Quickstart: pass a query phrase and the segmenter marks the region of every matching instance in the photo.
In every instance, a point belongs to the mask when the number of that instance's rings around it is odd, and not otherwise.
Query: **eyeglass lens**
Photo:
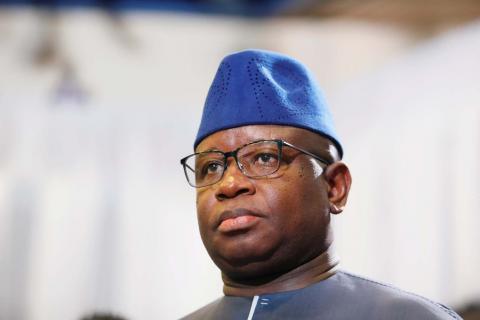
[[[236,160],[241,171],[248,177],[260,177],[270,175],[278,170],[280,163],[280,149],[278,141],[259,141],[244,146],[236,151]],[[209,151],[192,155],[185,161],[185,170],[189,183],[193,186],[198,187],[210,185],[219,181],[222,177],[226,166],[225,163],[227,160],[223,152],[215,151]],[[235,158],[235,151],[231,155]]]

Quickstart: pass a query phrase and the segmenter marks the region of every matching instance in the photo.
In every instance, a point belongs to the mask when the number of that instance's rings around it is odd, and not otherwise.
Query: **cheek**
[[[306,164],[294,169],[289,175],[284,175],[280,181],[270,188],[270,192],[266,191],[266,204],[273,214],[277,227],[285,231],[291,230],[298,233],[299,228],[310,228],[314,225],[321,225],[325,222],[325,218],[329,216],[328,207],[329,209],[328,198],[326,195],[326,187],[321,177],[322,172],[322,168],[315,165]]]
[[[262,193],[264,194],[264,206],[269,212],[277,230],[279,231],[286,232],[290,229],[294,229],[301,221],[302,215],[298,213],[305,211],[303,207],[305,203],[303,185],[297,182],[302,179],[300,176],[291,176],[283,175],[280,182],[280,180],[271,180],[265,187]]]
[[[197,218],[200,230],[202,236],[207,229],[210,223],[209,219],[210,220],[213,215],[211,213],[213,206],[214,197],[209,194],[211,193],[207,190],[197,192],[196,199],[197,214]]]

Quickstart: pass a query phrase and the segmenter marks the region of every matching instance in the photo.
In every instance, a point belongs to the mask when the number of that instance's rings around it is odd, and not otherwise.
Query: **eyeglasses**
[[[211,185],[221,180],[227,168],[227,158],[233,157],[240,171],[246,176],[252,178],[258,178],[268,176],[278,171],[282,164],[282,150],[284,146],[290,147],[315,159],[327,165],[332,163],[316,155],[282,140],[258,140],[242,146],[233,151],[225,152],[215,150],[196,153],[190,155],[180,160],[184,170],[188,183],[193,187],[198,188]]]

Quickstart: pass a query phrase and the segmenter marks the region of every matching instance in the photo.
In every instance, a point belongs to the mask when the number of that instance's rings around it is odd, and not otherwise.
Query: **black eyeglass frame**
[[[296,146],[283,140],[279,139],[263,139],[261,140],[256,140],[241,146],[232,151],[225,152],[218,150],[213,150],[201,152],[194,153],[187,156],[181,159],[180,163],[183,167],[185,176],[189,185],[195,188],[201,188],[209,186],[214,184],[222,180],[224,174],[228,167],[227,160],[229,157],[233,157],[239,170],[246,176],[250,178],[254,178],[265,177],[275,173],[279,170],[281,164],[282,156],[282,150],[283,146],[286,146],[292,148],[317,160],[328,166],[332,164],[332,162],[324,159],[302,148]],[[239,150],[243,148],[252,144],[260,143],[261,142],[276,142],[278,147],[279,153],[279,164],[277,168],[272,172],[268,174],[264,175],[254,176],[246,174],[238,160],[237,154]],[[205,185],[199,186],[193,185],[190,181],[187,171],[187,166],[192,172],[196,172],[194,169],[187,165],[186,161],[191,157],[206,153],[211,153],[213,152],[223,154],[224,158],[223,162],[224,164],[222,174],[217,181]]]

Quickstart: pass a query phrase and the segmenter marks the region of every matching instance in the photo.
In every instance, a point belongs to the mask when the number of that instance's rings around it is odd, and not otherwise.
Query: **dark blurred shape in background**
[[[12,0],[2,0],[0,3],[12,6],[24,5],[53,9],[76,8],[99,8],[113,11],[136,10],[155,10],[178,11],[217,14],[232,14],[250,16],[258,16],[275,14],[288,11],[290,7],[296,7],[303,6],[305,1],[279,0],[190,0],[164,1],[158,0],[154,1],[144,0],[76,0],[61,0],[57,1],[45,0],[34,0],[30,1]]]
[[[458,310],[458,314],[465,320],[480,320],[480,301],[476,303],[470,304],[466,306],[459,309]]]
[[[81,320],[127,320],[127,319],[118,315],[111,313],[103,313],[97,312],[99,313],[93,313],[85,316],[80,319]]]
[[[112,11],[139,10],[171,11],[190,12],[204,14],[226,14],[248,16],[282,15],[312,17],[339,17],[359,19],[363,19],[408,25],[414,27],[421,25],[422,27],[441,26],[464,23],[480,16],[479,0],[458,0],[453,2],[448,0],[426,0],[422,1],[408,0],[401,1],[391,0],[366,0],[362,1],[340,0],[205,0],[110,0],[0,0],[0,6],[29,6],[50,9],[97,8]]]
[[[190,151],[207,89],[219,61],[226,53],[251,47],[279,51],[300,59],[315,72],[332,108],[355,178],[347,214],[336,218],[338,230],[336,240],[343,263],[349,269],[421,294],[452,307],[467,320],[479,318],[480,287],[477,275],[480,267],[479,235],[480,187],[480,1],[476,0],[185,0],[181,1],[113,0],[0,0],[0,320],[76,319],[89,310],[113,310],[132,319],[177,319],[221,294],[221,282],[199,239],[192,192],[185,183],[178,159]],[[81,320],[125,319],[115,314],[93,313]],[[383,164],[378,173],[373,170],[372,161]]]

